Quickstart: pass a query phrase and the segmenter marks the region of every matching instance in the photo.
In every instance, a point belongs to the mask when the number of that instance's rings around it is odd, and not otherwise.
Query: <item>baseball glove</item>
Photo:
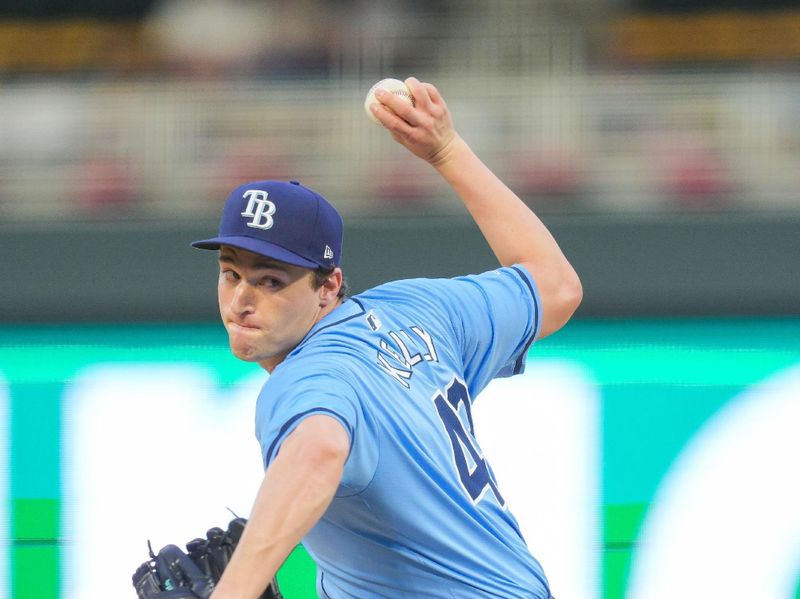
[[[208,599],[228,564],[244,529],[246,519],[236,518],[230,522],[226,531],[216,527],[208,530],[205,539],[197,538],[186,543],[186,552],[175,545],[166,545],[155,555],[150,547],[150,559],[137,568],[131,579],[139,599]],[[273,579],[259,599],[282,599],[276,579]]]

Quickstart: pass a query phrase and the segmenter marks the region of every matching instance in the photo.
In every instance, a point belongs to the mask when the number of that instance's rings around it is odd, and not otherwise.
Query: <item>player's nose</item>
[[[254,306],[255,290],[247,281],[242,280],[236,286],[231,297],[230,308],[234,313],[239,314],[252,311]]]

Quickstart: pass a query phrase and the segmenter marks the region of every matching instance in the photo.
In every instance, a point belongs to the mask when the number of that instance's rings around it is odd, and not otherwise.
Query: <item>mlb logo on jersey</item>
[[[270,229],[274,223],[272,216],[276,212],[276,207],[274,203],[268,200],[268,192],[256,189],[244,191],[243,197],[248,199],[248,203],[245,211],[241,212],[241,216],[253,219],[249,222],[245,224],[249,227],[265,230]]]
[[[373,331],[377,331],[381,328],[382,324],[380,320],[374,311],[370,311],[366,316],[366,320],[368,324]]]

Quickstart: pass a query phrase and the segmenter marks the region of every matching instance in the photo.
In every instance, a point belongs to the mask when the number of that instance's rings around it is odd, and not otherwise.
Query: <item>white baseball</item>
[[[381,124],[371,111],[370,105],[374,103],[379,103],[375,96],[375,92],[380,88],[405,100],[413,106],[416,104],[410,91],[404,82],[400,80],[392,78],[388,78],[380,81],[371,87],[366,97],[364,104],[365,111],[371,120],[377,124]]]

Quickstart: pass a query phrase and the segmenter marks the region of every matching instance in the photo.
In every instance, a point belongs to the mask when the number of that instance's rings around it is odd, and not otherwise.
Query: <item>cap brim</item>
[[[216,250],[225,245],[252,252],[256,254],[290,264],[316,270],[320,265],[282,247],[263,240],[244,236],[222,236],[193,242],[192,246],[199,249]]]

